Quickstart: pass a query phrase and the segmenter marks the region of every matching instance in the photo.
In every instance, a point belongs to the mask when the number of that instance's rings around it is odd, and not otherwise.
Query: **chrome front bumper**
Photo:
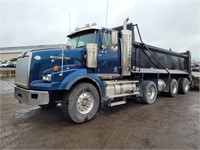
[[[15,96],[15,98],[19,100],[20,103],[24,103],[30,105],[44,105],[49,103],[49,95],[48,91],[43,91],[27,90],[22,88],[16,87],[15,88],[15,92],[14,90]]]

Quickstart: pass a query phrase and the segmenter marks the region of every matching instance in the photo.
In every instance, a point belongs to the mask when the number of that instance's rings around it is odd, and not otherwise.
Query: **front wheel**
[[[150,104],[154,103],[157,97],[157,88],[154,82],[152,81],[145,81],[142,83],[142,87],[143,95],[142,100],[141,100],[143,103]]]
[[[65,116],[69,118],[73,121],[77,123],[82,123],[92,119],[95,115],[98,109],[99,105],[99,94],[96,88],[96,87],[89,83],[81,83],[75,86],[64,96],[62,104],[62,109]]]

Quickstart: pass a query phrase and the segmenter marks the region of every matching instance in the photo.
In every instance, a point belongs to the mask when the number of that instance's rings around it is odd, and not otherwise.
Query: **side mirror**
[[[118,31],[113,30],[111,33],[111,42],[112,46],[116,46],[118,42]]]

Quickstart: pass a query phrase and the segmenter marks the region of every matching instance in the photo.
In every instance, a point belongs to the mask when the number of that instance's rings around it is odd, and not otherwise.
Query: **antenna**
[[[71,20],[70,15],[70,10],[69,13],[69,35],[70,33],[71,28],[70,30],[70,23],[71,25],[70,20]]]
[[[60,72],[59,76],[63,76],[63,71],[64,59],[65,55],[64,57],[64,46],[62,46],[62,55],[61,53],[62,57],[62,58],[61,62],[62,60],[61,65],[61,74]]]
[[[106,27],[107,29],[107,25],[108,15],[108,0],[107,0],[107,4],[106,13]]]

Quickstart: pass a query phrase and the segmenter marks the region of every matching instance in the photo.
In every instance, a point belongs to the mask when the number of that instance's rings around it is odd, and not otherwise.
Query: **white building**
[[[53,48],[61,48],[66,44],[53,44],[51,45],[42,45],[26,46],[10,47],[4,47],[0,48],[0,61],[9,60],[14,59],[12,58],[17,58],[20,53],[28,51],[35,49]]]

